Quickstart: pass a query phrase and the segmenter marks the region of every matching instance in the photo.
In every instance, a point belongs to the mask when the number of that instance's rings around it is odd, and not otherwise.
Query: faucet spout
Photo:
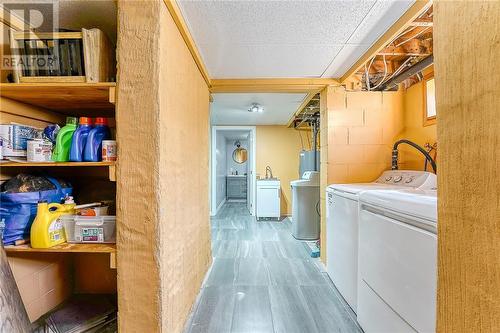
[[[273,178],[272,171],[270,166],[266,166],[266,179]]]

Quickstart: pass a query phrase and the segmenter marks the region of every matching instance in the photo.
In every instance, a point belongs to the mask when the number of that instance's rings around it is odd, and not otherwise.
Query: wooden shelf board
[[[8,246],[4,247],[5,251],[9,253],[18,252],[37,252],[41,253],[45,252],[56,253],[105,253],[116,254],[116,244],[87,244],[89,243],[81,244],[69,243],[65,243],[50,248],[44,249],[33,249],[30,245]]]
[[[97,112],[113,112],[115,107],[113,103],[115,97],[110,95],[115,93],[116,82],[107,82],[105,83],[0,83],[0,96],[22,102],[66,114],[74,114],[78,115],[90,111],[97,116]],[[105,113],[100,116],[106,116]]]
[[[115,165],[115,162],[25,162],[27,163],[19,162],[0,162],[0,167],[111,167]]]

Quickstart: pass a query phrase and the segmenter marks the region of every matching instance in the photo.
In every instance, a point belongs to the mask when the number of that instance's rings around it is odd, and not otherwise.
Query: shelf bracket
[[[110,268],[112,269],[116,269],[117,267],[116,253],[110,253]]]
[[[108,171],[109,169],[109,180],[113,182],[116,182],[116,165],[110,165]]]
[[[113,106],[116,102],[116,87],[109,87],[109,103],[113,104]]]

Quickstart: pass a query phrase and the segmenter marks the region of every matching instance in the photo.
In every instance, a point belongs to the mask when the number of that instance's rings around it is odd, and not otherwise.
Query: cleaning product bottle
[[[53,153],[52,160],[58,162],[64,162],[69,161],[69,156],[73,134],[75,132],[77,124],[77,118],[73,117],[67,117],[65,126],[61,128],[57,135],[56,140],[56,144]]]
[[[98,117],[96,119],[94,128],[88,133],[87,141],[85,146],[83,160],[89,162],[94,162],[101,161],[102,157],[102,153],[101,149],[103,140],[110,139],[110,131],[107,125],[107,118]]]
[[[31,228],[30,236],[31,248],[49,248],[62,243],[66,242],[66,240],[62,223],[57,220],[61,215],[74,213],[74,204],[70,205],[67,205],[55,203],[48,204],[46,201],[38,202],[37,210],[37,214]]]
[[[87,139],[88,135],[92,128],[91,123],[91,118],[85,117],[80,117],[79,121],[79,125],[73,135],[70,152],[70,161],[79,162],[83,161],[83,153]]]

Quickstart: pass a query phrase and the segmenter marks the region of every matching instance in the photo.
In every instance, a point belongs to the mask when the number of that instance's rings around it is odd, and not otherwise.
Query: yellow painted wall
[[[299,154],[302,147],[300,136],[301,134],[304,143],[304,147],[308,148],[306,136],[310,136],[310,132],[300,132],[292,128],[288,128],[285,126],[256,126],[256,174],[264,178],[267,164],[272,168],[273,176],[278,177],[281,181],[281,215],[291,215],[292,211],[292,196],[290,182],[299,178]]]
[[[208,87],[166,6],[161,6],[160,19],[160,93],[160,132],[159,185],[160,213],[159,219],[161,267],[162,332],[182,332],[187,317],[198,294],[204,277],[211,262],[208,188],[209,142],[209,92]]]
[[[408,139],[422,146],[426,143],[434,144],[437,139],[437,129],[435,124],[427,126],[423,126],[423,122],[425,109],[424,104],[424,82],[419,82],[406,90],[403,94],[404,111],[403,115],[404,123],[404,129],[399,138]],[[400,169],[423,170],[425,160],[422,154],[407,145],[399,145],[400,155]],[[433,170],[429,165],[427,171]]]
[[[119,332],[182,332],[185,323],[211,260],[208,197],[209,93],[207,85],[163,1],[119,1],[118,60],[117,138],[121,154],[118,170],[117,193],[117,240],[119,324]]]

